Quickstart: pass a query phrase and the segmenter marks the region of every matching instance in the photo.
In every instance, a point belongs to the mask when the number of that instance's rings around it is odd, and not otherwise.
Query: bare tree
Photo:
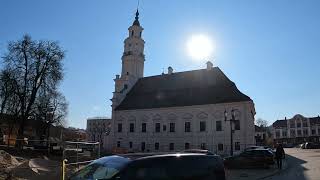
[[[62,126],[66,125],[66,118],[67,114],[68,104],[65,98],[61,93],[56,90],[49,89],[49,93],[43,92],[43,90],[41,90],[39,94],[40,94],[35,104],[36,107],[34,111],[34,115],[35,119],[40,120],[42,121],[45,126],[43,130],[44,134],[42,135],[46,135],[48,140],[49,139],[50,133],[50,129],[51,125]]]
[[[255,124],[260,127],[267,127],[268,125],[268,121],[260,118],[258,118],[257,120],[256,118]]]
[[[19,117],[19,126],[18,137],[23,137],[26,119],[34,118],[36,107],[36,103],[40,97],[40,91],[44,91],[44,89],[56,89],[63,78],[63,69],[62,61],[64,57],[64,52],[60,47],[57,42],[49,41],[38,41],[32,40],[30,36],[26,35],[20,40],[8,43],[8,51],[3,58],[4,59],[2,72],[8,72],[10,75],[10,87],[13,87],[10,91],[13,95],[10,96],[12,101],[2,99],[1,107],[14,106],[18,117]],[[3,108],[2,113],[7,108]]]

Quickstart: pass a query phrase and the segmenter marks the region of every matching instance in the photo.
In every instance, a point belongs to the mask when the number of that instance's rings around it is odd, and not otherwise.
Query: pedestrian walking
[[[278,144],[277,149],[276,147],[276,152],[275,154],[277,162],[277,165],[279,169],[282,169],[282,159],[284,159],[285,155],[284,148],[283,150],[282,144]]]

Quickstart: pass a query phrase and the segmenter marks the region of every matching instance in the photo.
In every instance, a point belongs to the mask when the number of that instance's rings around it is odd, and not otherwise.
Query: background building
[[[269,146],[273,145],[273,141],[271,132],[270,127],[259,126],[255,125],[255,139],[256,145],[261,146]]]
[[[308,118],[303,116],[299,114],[298,114],[293,117],[294,118],[289,119],[285,118],[284,120],[278,120],[274,122],[272,126],[273,128],[273,133],[274,141],[275,143],[292,144],[297,144],[305,142],[320,142],[320,118],[319,116],[315,117],[310,117]]]
[[[251,98],[240,92],[235,85],[218,67],[213,67],[212,62],[207,62],[207,67],[204,69],[182,72],[174,72],[172,67],[168,67],[168,73],[149,77],[143,77],[145,56],[144,55],[144,41],[142,37],[143,28],[140,25],[137,11],[135,20],[129,28],[129,36],[124,42],[124,52],[122,58],[122,69],[121,76],[116,74],[115,83],[115,90],[112,100],[112,119],[111,132],[108,138],[108,145],[106,146],[109,150],[129,152],[152,151],[178,151],[191,148],[195,148],[208,149],[219,154],[226,154],[230,152],[231,146],[231,138],[233,136],[233,147],[234,151],[241,151],[247,146],[255,144],[254,135],[255,131],[254,126],[254,119],[255,111],[254,104]],[[231,137],[231,130],[230,126],[233,127],[233,135]],[[235,120],[230,123],[230,119]]]
[[[110,131],[111,118],[101,117],[95,117],[93,118],[88,118],[87,121],[87,126],[86,130],[87,134],[87,141],[92,142],[100,142],[101,146],[102,147],[103,147],[104,139],[105,135],[108,135]]]

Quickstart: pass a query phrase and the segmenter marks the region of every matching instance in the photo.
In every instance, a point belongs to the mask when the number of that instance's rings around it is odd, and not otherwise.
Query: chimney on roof
[[[213,63],[209,61],[205,64],[207,64],[207,70],[209,70],[213,69]]]
[[[172,74],[173,73],[173,69],[170,65],[168,68],[168,74]]]
[[[287,120],[286,116],[285,119],[286,120]]]

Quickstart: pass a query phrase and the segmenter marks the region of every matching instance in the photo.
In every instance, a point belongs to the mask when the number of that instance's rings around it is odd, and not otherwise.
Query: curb
[[[285,159],[286,167],[281,170],[278,170],[273,173],[267,175],[263,177],[257,178],[257,180],[262,180],[273,176],[281,173],[285,171],[289,168],[288,161],[286,160]]]

